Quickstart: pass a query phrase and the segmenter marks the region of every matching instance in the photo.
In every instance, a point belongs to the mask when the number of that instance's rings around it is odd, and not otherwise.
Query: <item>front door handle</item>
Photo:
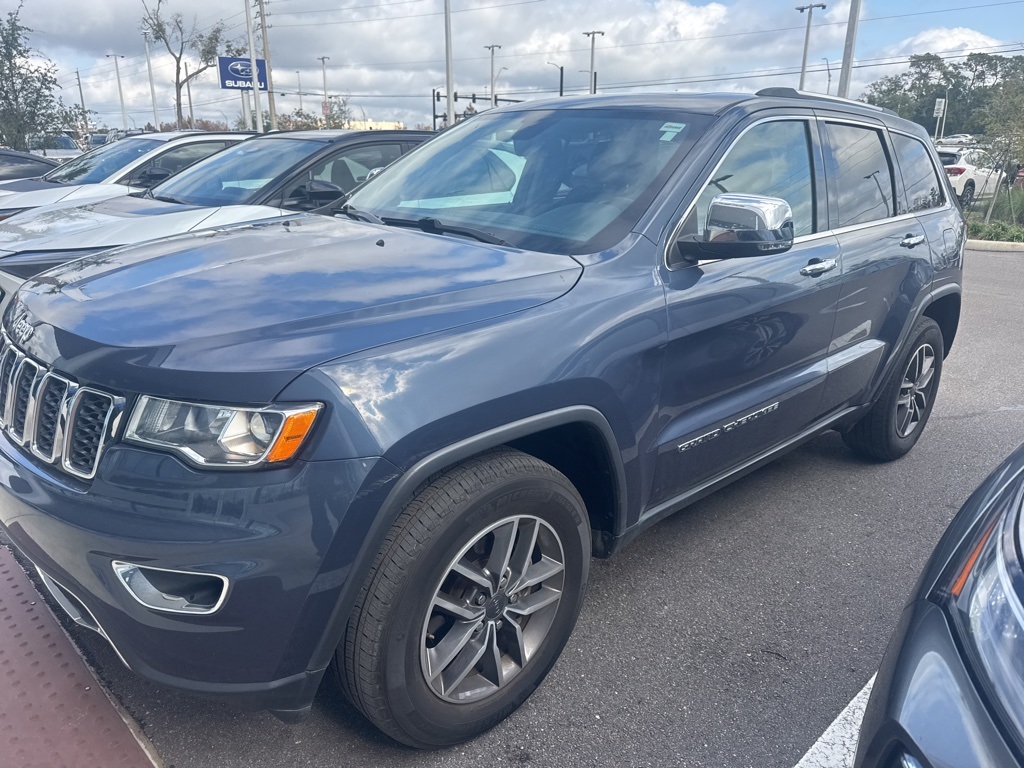
[[[800,270],[800,274],[804,276],[816,277],[834,269],[839,265],[836,259],[827,259],[823,260],[817,259],[813,259],[809,264]]]
[[[900,243],[900,247],[912,248],[924,242],[925,238],[923,235],[916,235],[908,234]]]

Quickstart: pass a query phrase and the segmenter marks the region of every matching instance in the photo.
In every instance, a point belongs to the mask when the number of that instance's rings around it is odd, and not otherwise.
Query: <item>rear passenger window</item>
[[[807,123],[803,121],[787,120],[766,122],[753,127],[738,139],[699,196],[694,210],[683,229],[684,233],[696,234],[704,231],[708,208],[713,197],[725,193],[751,194],[780,198],[787,201],[792,209],[796,237],[814,232],[814,185]]]
[[[831,162],[831,175],[835,188],[835,196],[838,213],[837,227],[843,227],[884,219],[894,214],[893,178],[880,132],[874,129],[851,125],[828,123],[825,128],[828,139],[826,154]]]
[[[901,201],[899,213],[922,211],[937,207],[944,203],[943,182],[939,179],[926,147],[920,140],[894,133],[892,139],[902,176],[906,193],[906,202]]]

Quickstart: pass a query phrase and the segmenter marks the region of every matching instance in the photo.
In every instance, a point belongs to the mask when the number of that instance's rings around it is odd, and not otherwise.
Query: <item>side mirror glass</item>
[[[147,188],[155,185],[169,178],[173,175],[171,171],[165,168],[153,167],[140,172],[132,182],[133,185]]]
[[[794,226],[791,206],[783,199],[764,196],[729,193],[715,196],[709,206],[704,233],[680,240],[678,247],[680,255],[689,260],[757,257],[787,251],[793,246]]]
[[[309,179],[300,190],[300,196],[304,195],[308,201],[319,204],[324,204],[332,201],[345,194],[343,189],[339,186],[332,183],[316,179]]]

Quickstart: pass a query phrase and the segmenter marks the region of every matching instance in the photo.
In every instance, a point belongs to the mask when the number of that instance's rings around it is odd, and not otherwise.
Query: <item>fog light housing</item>
[[[168,613],[198,615],[210,615],[219,610],[227,597],[229,581],[226,577],[214,574],[157,568],[119,561],[112,561],[112,567],[119,581],[136,601],[150,609]]]

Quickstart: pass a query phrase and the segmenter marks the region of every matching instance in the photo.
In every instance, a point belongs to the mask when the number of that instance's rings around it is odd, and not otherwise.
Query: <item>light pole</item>
[[[452,49],[451,16],[451,7],[450,0],[444,0],[445,47],[446,79],[446,120],[449,127],[455,125],[453,58]]]
[[[803,55],[798,90],[804,89],[808,53],[812,18],[814,8],[826,9],[826,5],[822,3],[814,3],[807,5],[795,7],[800,13],[807,11],[807,22],[803,52]]]
[[[596,36],[604,36],[604,31],[591,31],[589,32],[584,32],[583,35],[590,37],[591,43],[590,68],[590,94],[596,94],[596,80],[594,76],[595,70],[595,56]]]
[[[322,110],[325,120],[325,128],[330,128],[330,106],[328,96],[326,74],[326,62],[330,58],[326,56],[318,57],[322,65],[323,89],[324,95],[322,105]]]
[[[832,79],[829,60],[823,56],[821,60],[825,61],[826,65],[828,80],[827,86],[826,95],[830,95],[830,88]]]
[[[851,0],[850,10],[839,82],[837,96],[844,98],[848,98],[855,46],[860,14],[861,0]]]
[[[144,33],[144,40],[146,59],[153,111],[154,124],[154,130],[159,131],[160,127],[152,68],[150,55],[150,51],[148,43],[148,35]]]
[[[559,97],[562,97],[564,94],[564,67],[555,63],[551,62],[546,63],[550,65],[556,67],[559,71]]]
[[[495,91],[497,79],[500,75],[502,71],[507,71],[508,67],[503,66],[493,75],[491,83],[491,88],[492,106],[497,106],[497,99]]]
[[[261,30],[262,51],[265,62],[267,78],[268,78],[268,107],[270,119],[270,126],[271,130],[276,130],[277,126],[272,70],[270,56],[270,48],[267,17],[264,0],[258,0]]]
[[[495,49],[501,49],[502,46],[497,44],[483,46],[490,51],[490,91],[491,97],[490,99],[492,108],[496,107],[495,94],[494,96],[495,76],[494,63]]]
[[[255,43],[252,20],[251,6],[249,0],[243,0],[245,7],[247,33],[249,48],[249,58],[251,69],[251,81],[254,103],[253,107],[255,112],[256,124],[256,130],[261,135],[264,131],[259,93],[259,73],[257,65]]]
[[[296,70],[298,88],[299,106],[299,111],[301,112],[303,108],[302,103],[302,97],[301,80],[300,71]]]
[[[107,54],[106,57],[114,59],[116,77],[117,81],[123,125],[124,130],[128,130],[128,119],[123,94],[121,79],[119,71],[118,58],[125,58],[124,55],[116,54]]]

